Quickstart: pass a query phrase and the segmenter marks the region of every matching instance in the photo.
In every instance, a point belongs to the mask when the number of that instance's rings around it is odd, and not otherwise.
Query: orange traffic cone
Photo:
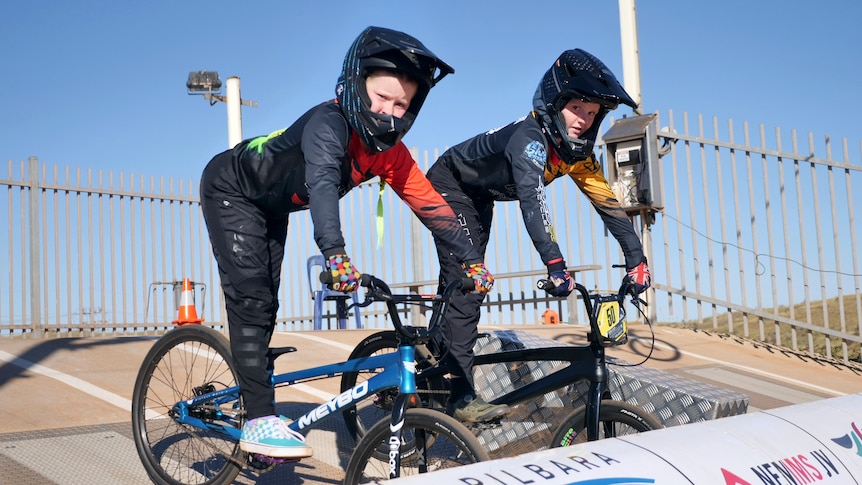
[[[194,300],[194,292],[192,284],[188,278],[183,278],[177,318],[172,324],[179,325],[194,323],[196,324],[204,321],[204,319],[197,316]]]

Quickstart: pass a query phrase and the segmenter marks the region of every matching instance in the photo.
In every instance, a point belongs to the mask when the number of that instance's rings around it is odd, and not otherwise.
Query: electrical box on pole
[[[626,117],[616,121],[602,138],[606,145],[608,180],[624,210],[628,213],[639,213],[645,211],[658,211],[664,208],[663,186],[658,171],[659,157],[656,113],[631,117]]]

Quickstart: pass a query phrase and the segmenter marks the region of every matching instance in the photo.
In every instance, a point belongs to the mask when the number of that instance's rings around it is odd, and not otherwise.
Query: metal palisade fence
[[[632,217],[647,247],[654,284],[647,296],[651,321],[732,334],[845,361],[860,361],[862,306],[862,264],[858,250],[861,238],[852,189],[862,187],[862,145],[772,130],[681,116],[669,112],[658,135],[664,153],[655,169],[663,190],[664,209]],[[35,158],[9,163],[0,178],[5,210],[0,210],[0,225],[9,229],[0,242],[0,338],[120,334],[158,334],[170,328],[176,318],[182,279],[193,282],[196,311],[208,324],[222,329],[226,323],[218,278],[197,196],[198,182],[44,165]],[[360,269],[387,280],[396,291],[435,293],[438,268],[432,237],[390,187],[381,188],[375,179],[346,195],[341,204],[341,221],[349,253]],[[486,262],[498,279],[485,304],[481,323],[501,325],[536,324],[552,313],[565,323],[584,323],[579,304],[549,298],[534,285],[546,272],[524,228],[517,202],[497,203]],[[608,233],[586,198],[571,181],[558,180],[547,189],[556,235],[576,279],[589,288],[611,290],[617,288],[625,272],[613,266],[624,261],[618,244]],[[313,319],[312,291],[320,284],[306,263],[317,251],[307,210],[290,216],[278,315],[278,331],[311,330]],[[387,327],[383,308],[361,309],[363,327]],[[440,151],[414,150],[414,156],[425,171]],[[334,304],[324,304],[326,327],[334,327]],[[406,317],[421,320],[427,308],[405,309]],[[605,164],[605,147],[600,139],[596,152]]]

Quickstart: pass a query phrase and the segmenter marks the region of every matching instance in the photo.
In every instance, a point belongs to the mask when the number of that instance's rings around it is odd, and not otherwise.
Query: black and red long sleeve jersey
[[[342,110],[334,99],[311,108],[288,128],[267,135],[245,140],[233,148],[229,163],[217,168],[216,184],[224,183],[269,215],[280,216],[310,208],[316,243],[322,252],[345,246],[338,209],[338,201],[354,187],[376,176],[385,181],[408,205],[428,229],[441,240],[449,242],[451,252],[464,263],[480,262],[481,258],[462,231],[451,208],[433,188],[415,162],[403,141],[382,153],[369,153],[360,139],[350,128]]]

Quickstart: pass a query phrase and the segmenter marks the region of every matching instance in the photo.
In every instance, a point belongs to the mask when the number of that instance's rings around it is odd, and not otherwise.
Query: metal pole
[[[624,87],[633,100],[638,104],[638,108],[633,111],[638,115],[643,114],[643,106],[641,88],[637,31],[637,22],[635,0],[619,0],[619,7],[623,71]]]
[[[227,108],[228,128],[229,148],[232,148],[242,141],[241,97],[240,96],[240,78],[236,76],[230,76],[226,82],[226,100]]]

